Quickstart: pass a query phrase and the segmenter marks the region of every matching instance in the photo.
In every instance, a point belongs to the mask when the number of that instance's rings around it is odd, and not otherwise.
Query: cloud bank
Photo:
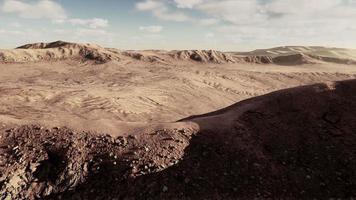
[[[296,43],[301,44],[332,44],[332,40],[348,40],[356,43],[355,35],[356,35],[354,19],[356,19],[356,0],[142,0],[135,5],[137,9],[144,12],[150,12],[156,17],[162,20],[171,21],[180,21],[173,16],[167,17],[163,15],[157,15],[158,10],[170,11],[170,13],[179,12],[188,21],[199,25],[210,26],[219,36],[222,42],[229,42],[245,45],[250,42],[269,45],[276,43],[292,44]]]
[[[42,0],[32,3],[24,1],[14,0],[5,0],[3,6],[2,4],[1,10],[6,13],[13,13],[17,14],[21,17],[24,18],[37,19],[46,18],[55,20],[64,19],[68,16],[67,15],[65,11],[61,5],[56,2],[48,0]]]

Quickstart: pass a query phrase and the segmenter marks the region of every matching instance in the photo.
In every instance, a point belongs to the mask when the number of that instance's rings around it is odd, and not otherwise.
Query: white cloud
[[[210,26],[208,31],[218,32],[222,45],[229,44],[239,44],[252,47],[251,45],[259,46],[273,46],[277,44],[298,44],[302,45],[307,44],[334,44],[338,41],[345,43],[345,41],[356,42],[356,23],[353,22],[356,17],[356,0],[142,0],[137,5],[138,10],[150,12],[159,19],[164,19],[159,13],[173,13],[178,12],[182,15],[187,16],[191,13],[195,15],[190,15],[186,21],[199,25]]]
[[[11,27],[18,28],[22,27],[22,24],[18,22],[13,22],[9,24]]]
[[[73,19],[69,19],[67,20],[70,24],[74,25],[78,25],[87,26],[91,28],[104,28],[108,26],[109,24],[108,20],[99,18],[88,19],[84,19],[74,18]]]
[[[267,4],[265,8],[268,11],[276,13],[292,15],[299,15],[312,14],[316,12],[325,11],[335,8],[340,5],[341,5],[343,1],[341,0],[297,0],[299,1],[291,0],[274,0]]]
[[[150,13],[159,20],[191,23],[190,26],[199,25],[208,27],[199,27],[193,31],[202,30],[200,39],[214,40],[219,41],[221,45],[233,45],[239,48],[243,45],[272,46],[279,44],[306,44],[313,43],[318,44],[325,43],[330,44],[340,42],[356,43],[356,22],[356,0],[136,0],[135,7],[138,11]],[[103,18],[77,18],[68,14],[60,4],[61,0],[0,0],[0,11],[14,15],[18,18],[41,19],[47,19],[57,23],[63,23],[63,26],[57,26],[48,32],[59,36],[74,37],[74,39],[92,40],[88,37],[97,37],[103,39],[112,37],[106,28],[110,25],[108,20]],[[6,22],[7,26],[1,27],[9,30],[0,29],[3,39],[5,34],[23,34],[26,40],[25,28],[29,25],[17,18],[15,21],[22,24]],[[145,33],[145,35],[152,35],[152,38],[158,37],[163,28],[159,26],[142,26],[137,28]],[[44,33],[40,31],[42,38]],[[79,27],[77,30],[74,26]]]
[[[7,48],[11,48],[36,41],[44,41],[48,35],[46,31],[47,30],[37,29],[22,29],[18,30],[8,29],[0,29],[0,39],[2,42],[1,46]],[[14,42],[14,38],[16,39]]]
[[[0,35],[24,35],[25,33],[25,32],[17,30],[10,30],[0,29]]]
[[[41,0],[34,3],[26,2],[28,1],[10,0],[5,0],[5,1],[1,7],[1,10],[6,13],[13,13],[17,14],[21,17],[23,18],[38,19],[45,18],[55,20],[61,19],[65,19],[67,17],[66,14],[65,10],[63,9],[61,5],[53,1],[47,0]]]
[[[66,12],[62,6],[58,3],[52,0],[40,0],[32,3],[28,1],[14,0],[6,0],[1,7],[1,10],[6,13],[13,13],[18,14],[21,18],[38,19],[49,19],[58,24],[69,23],[75,25],[86,26],[90,28],[106,28],[109,24],[108,20],[100,18],[85,19],[75,18],[68,18]]]
[[[200,25],[207,26],[215,25],[219,23],[219,20],[215,18],[208,18],[206,19],[200,19],[198,22]]]
[[[53,23],[58,24],[66,24],[66,23],[70,24],[74,26],[84,26],[93,29],[101,28],[105,28],[109,26],[109,22],[107,19],[97,18],[88,19],[74,18],[69,18],[71,19],[66,19],[54,20]]]
[[[83,28],[75,31],[73,36],[70,37],[72,38],[71,40],[78,42],[85,43],[89,43],[100,44],[104,46],[111,46],[116,42],[114,42],[116,37],[119,35],[115,34],[114,36],[114,34],[105,30],[99,29],[93,29]]]
[[[169,21],[174,21],[178,22],[189,21],[190,17],[184,13],[179,11],[174,11],[170,9],[169,8],[164,2],[152,0],[147,0],[140,2],[136,3],[136,9],[140,11],[150,11],[156,17],[162,20]]]
[[[249,23],[254,23],[266,20],[266,16],[264,15],[260,5],[257,0],[223,0],[219,1],[210,1],[201,5],[197,6],[198,10],[206,14],[222,20],[228,22],[239,25]]]
[[[163,3],[162,3],[158,1],[150,0],[145,0],[145,1],[137,3],[136,6],[137,9],[141,11],[150,11],[160,7],[164,6]]]
[[[268,23],[272,26],[275,24],[283,24],[286,26],[291,25],[295,22],[309,23],[318,20],[326,23],[330,20],[342,20],[345,22],[351,23],[351,17],[356,17],[356,1],[334,0],[270,0],[266,1],[254,0],[222,0],[218,1],[210,0],[205,0],[207,1],[196,6],[196,10],[208,15],[229,23],[237,25],[249,25],[254,26]]]
[[[57,34],[61,34],[62,35],[70,33],[70,31],[65,29],[55,29],[54,28],[53,33]]]
[[[215,34],[213,33],[206,33],[205,36],[206,39],[214,38],[215,36]]]
[[[161,26],[141,26],[140,28],[139,26],[139,30],[148,32],[153,33],[160,33],[163,29],[163,27]]]
[[[125,41],[121,44],[123,48],[130,49],[152,49],[152,47],[155,47],[157,49],[162,49],[162,46],[166,46],[167,44],[167,42],[163,36],[158,34],[145,34],[140,36],[136,35],[128,38],[124,38],[127,40],[123,40],[121,41]]]
[[[92,29],[81,28],[83,29],[79,29],[76,31],[76,35],[80,37],[84,36],[86,37],[91,36],[95,37],[100,36],[108,36],[109,34],[106,30]]]
[[[202,0],[174,0],[174,1],[177,5],[178,8],[188,8],[192,9],[193,7],[202,3],[204,1]]]

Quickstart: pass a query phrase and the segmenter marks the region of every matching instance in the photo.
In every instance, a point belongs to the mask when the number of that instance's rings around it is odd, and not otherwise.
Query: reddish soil
[[[285,90],[241,102],[220,111],[183,120],[196,122],[201,127],[199,132],[189,129],[158,130],[133,136],[113,138],[109,136],[99,136],[89,133],[77,133],[65,128],[48,129],[40,126],[25,126],[11,129],[7,128],[1,131],[0,150],[0,186],[3,199],[241,199],[264,198],[300,199],[351,198],[356,197],[356,81],[345,81],[329,85],[322,84]]]

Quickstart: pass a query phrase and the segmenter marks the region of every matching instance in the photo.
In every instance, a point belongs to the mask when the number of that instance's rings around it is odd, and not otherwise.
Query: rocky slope
[[[13,50],[4,50],[0,51],[0,61],[8,63],[38,62],[43,61],[50,61],[67,60],[69,59],[81,61],[88,61],[92,60],[98,63],[103,63],[114,60],[120,61],[121,60],[120,56],[115,53],[108,50],[97,45],[87,44],[81,44],[71,43],[60,41],[49,43],[37,43],[25,45],[17,48]]]
[[[14,50],[0,50],[0,62],[11,63],[50,61],[67,60],[69,59],[83,62],[88,61],[94,61],[97,63],[106,63],[112,61],[140,61],[154,63],[175,63],[185,61],[192,62],[220,64],[233,63],[275,64],[284,65],[316,64],[322,62],[344,64],[356,64],[356,51],[352,50],[332,48],[314,47],[282,47],[242,53],[229,53],[212,50],[198,50],[166,51],[120,51],[115,49],[105,48],[91,44],[79,44],[60,41],[49,43],[37,43],[24,45],[19,47]]]
[[[355,156],[356,128],[356,80],[307,86],[284,90],[243,101],[221,110],[203,115],[191,117],[158,129],[152,129],[127,136],[112,137],[108,135],[100,136],[82,132],[75,132],[65,128],[48,128],[37,126],[27,126],[1,129],[0,150],[0,191],[5,199],[185,199],[248,199],[257,198],[280,199],[300,199],[353,198],[356,194],[356,160]]]
[[[183,51],[173,51],[168,53],[169,55],[178,60],[188,60],[205,63],[221,63],[219,64],[228,63],[235,63],[241,61],[238,59],[234,58],[230,55],[225,53],[213,50],[185,50]]]
[[[328,63],[351,64],[356,64],[356,49],[334,48],[330,47],[308,46],[285,46],[283,47],[277,47],[269,49],[260,49],[249,52],[233,53],[231,54],[249,57],[258,57],[270,60],[275,63],[283,65],[310,64],[316,64],[322,62]]]

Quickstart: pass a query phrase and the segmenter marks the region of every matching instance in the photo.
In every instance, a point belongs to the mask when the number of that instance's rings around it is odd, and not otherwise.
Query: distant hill
[[[0,50],[0,62],[13,63],[32,62],[51,61],[68,60],[66,59],[77,60],[82,62],[93,61],[99,64],[114,61],[131,61],[154,62],[163,64],[181,62],[212,63],[218,64],[233,63],[275,64],[280,65],[293,65],[310,64],[327,63],[350,64],[356,64],[356,50],[352,49],[317,47],[291,46],[279,47],[268,49],[260,49],[249,52],[223,52],[212,50],[185,50],[163,51],[124,51],[111,48],[106,48],[93,44],[82,44],[59,41],[48,43],[36,43],[24,45],[12,50]]]

